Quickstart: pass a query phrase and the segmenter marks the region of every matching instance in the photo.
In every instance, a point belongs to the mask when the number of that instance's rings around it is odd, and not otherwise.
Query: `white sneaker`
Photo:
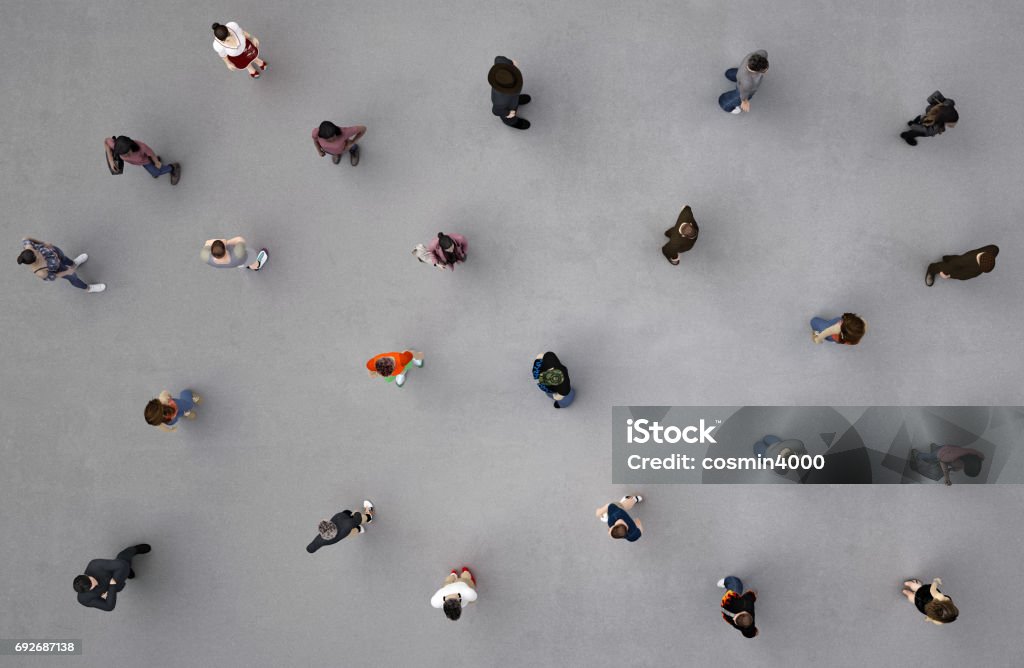
[[[405,374],[399,374],[395,379],[396,385],[401,388],[404,384],[406,379]]]
[[[416,360],[418,359],[415,359],[411,362],[417,367],[423,368],[424,362],[422,359]]]
[[[725,578],[721,579],[716,583],[718,587],[723,588],[725,587]]]
[[[106,285],[102,283],[96,284],[89,284],[86,292],[93,293],[98,293],[102,292],[106,289]]]
[[[742,109],[739,107],[735,107],[730,113],[734,114],[738,114],[742,113]]]
[[[79,265],[83,264],[87,261],[89,257],[87,253],[83,253],[73,259],[74,265]]]
[[[363,500],[363,505],[365,513],[374,513],[374,506],[370,500]]]

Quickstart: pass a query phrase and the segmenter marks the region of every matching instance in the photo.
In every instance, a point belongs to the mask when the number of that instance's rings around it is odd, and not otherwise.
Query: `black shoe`
[[[526,130],[530,128],[531,124],[528,120],[524,119],[518,119],[518,123],[515,127],[520,130]]]
[[[917,144],[916,138],[909,132],[905,132],[900,135],[910,146],[916,146]]]
[[[934,283],[934,276],[932,273],[928,272],[926,273],[925,282],[926,286],[927,286],[931,287]]]
[[[138,554],[148,554],[151,550],[151,546],[148,544],[140,544],[135,546],[136,552]]]
[[[530,95],[526,94],[520,94],[518,100],[518,105],[525,105],[529,104],[532,99]]]
[[[135,578],[135,573],[133,569],[130,569],[129,575],[127,577],[128,579],[132,579]]]
[[[554,401],[553,406],[555,407],[553,408],[559,409],[561,408],[558,402],[559,401]]]
[[[338,155],[332,155],[332,161],[334,165],[340,164],[341,160],[341,154],[336,154]]]

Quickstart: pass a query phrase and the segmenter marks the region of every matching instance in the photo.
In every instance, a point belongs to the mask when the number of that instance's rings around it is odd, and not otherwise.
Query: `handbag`
[[[124,162],[120,156],[116,155],[115,156],[111,150],[111,154],[113,158],[113,163],[108,158],[105,150],[104,159],[110,171],[111,175],[119,175],[123,173]],[[112,140],[116,140],[116,138],[112,136]]]

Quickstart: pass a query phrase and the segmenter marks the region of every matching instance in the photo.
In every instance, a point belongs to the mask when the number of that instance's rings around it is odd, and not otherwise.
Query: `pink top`
[[[155,159],[156,155],[149,146],[139,140],[134,140],[139,147],[139,151],[130,152],[119,157],[126,163],[134,165],[144,165]],[[106,146],[112,150],[114,147],[114,140],[108,137],[105,141]]]
[[[955,470],[962,470],[963,464],[959,459],[966,455],[975,455],[984,461],[984,454],[976,449],[952,445],[944,445],[936,451],[936,455],[940,462],[945,463]]]
[[[346,149],[347,142],[359,132],[359,126],[342,127],[340,134],[328,140],[323,139],[318,136],[319,128],[314,128],[312,132],[312,136],[319,146],[327,153],[334,155],[341,155]]]

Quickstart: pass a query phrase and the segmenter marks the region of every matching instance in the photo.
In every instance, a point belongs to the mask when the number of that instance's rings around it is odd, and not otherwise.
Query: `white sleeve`
[[[446,594],[445,589],[448,587],[444,587],[436,591],[430,601],[432,607],[439,609],[443,607],[443,598]]]
[[[238,38],[242,46],[244,46],[245,38],[245,33],[238,23],[233,21],[230,21],[224,25],[230,30],[233,31]]]
[[[226,57],[226,52],[222,44],[219,41],[215,40],[213,42],[213,48],[218,55],[222,57]]]

